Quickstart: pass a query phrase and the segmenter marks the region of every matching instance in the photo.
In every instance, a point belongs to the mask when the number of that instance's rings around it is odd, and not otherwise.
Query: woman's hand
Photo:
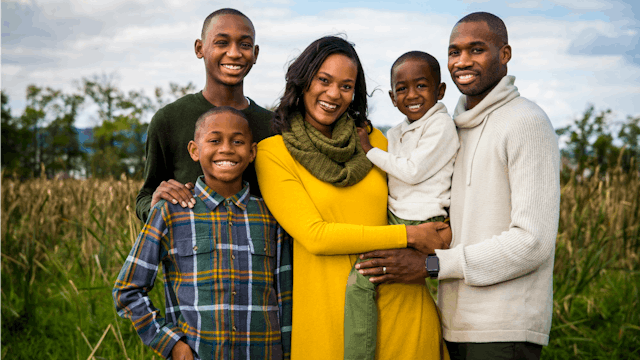
[[[407,247],[413,248],[426,255],[435,253],[434,249],[448,249],[452,239],[451,227],[447,224],[442,222],[429,222],[418,225],[412,225],[406,226],[407,232]]]
[[[413,249],[406,248],[404,249],[378,250],[362,254],[360,257],[367,260],[356,265],[356,269],[362,274],[366,276],[374,276],[369,279],[372,283],[394,283],[417,284],[424,284],[424,280],[427,276],[425,265],[426,254],[423,254]]]

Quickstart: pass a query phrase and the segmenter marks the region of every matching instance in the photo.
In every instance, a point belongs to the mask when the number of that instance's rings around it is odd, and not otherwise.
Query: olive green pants
[[[376,285],[369,281],[369,276],[364,276],[357,271],[354,264],[348,277],[345,298],[344,335],[344,360],[374,360],[377,335]],[[442,216],[434,217],[424,221],[405,220],[397,217],[390,211],[388,211],[388,220],[390,225],[402,224],[409,225],[417,225],[428,222],[444,221],[446,217]],[[355,264],[365,261],[358,259]]]

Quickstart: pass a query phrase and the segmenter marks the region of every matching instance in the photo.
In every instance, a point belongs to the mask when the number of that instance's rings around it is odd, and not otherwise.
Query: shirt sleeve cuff
[[[451,279],[464,279],[464,249],[462,245],[458,245],[452,249],[442,250],[436,249],[435,251],[439,261],[440,269],[438,276],[438,280]]]
[[[378,166],[383,160],[382,156],[386,153],[386,152],[378,148],[374,147],[368,151],[366,155],[369,160],[375,165]]]

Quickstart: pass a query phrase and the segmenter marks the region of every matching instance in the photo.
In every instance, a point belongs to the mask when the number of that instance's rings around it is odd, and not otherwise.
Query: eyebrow
[[[225,33],[217,33],[219,34],[214,34],[213,37],[220,37],[231,38],[231,36],[229,34]],[[248,38],[249,39],[252,41],[254,40],[252,35],[242,35],[240,38],[240,40],[244,40]]]
[[[322,74],[332,79],[335,78],[332,75],[326,72],[318,72],[318,75]],[[347,79],[343,81],[346,82],[354,82],[355,84],[355,80],[353,79]]]
[[[469,42],[468,47],[479,46],[487,46],[487,43],[483,41],[474,41],[470,43]],[[449,49],[456,48],[460,47],[461,46],[454,43],[449,45]]]

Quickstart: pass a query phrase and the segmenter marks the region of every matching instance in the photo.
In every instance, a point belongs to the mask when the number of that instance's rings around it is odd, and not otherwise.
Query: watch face
[[[426,263],[427,271],[439,271],[439,260],[437,257],[433,256],[429,256],[427,259]]]

